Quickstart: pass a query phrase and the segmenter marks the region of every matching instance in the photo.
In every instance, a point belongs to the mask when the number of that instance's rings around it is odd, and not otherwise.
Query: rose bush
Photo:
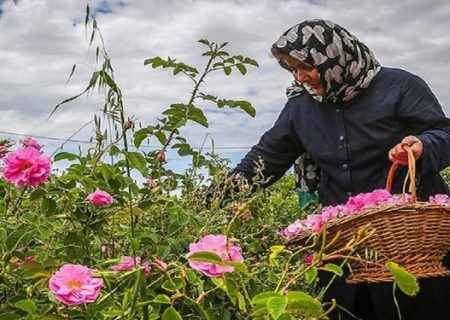
[[[25,146],[12,151],[9,145],[3,149],[2,171],[4,179],[0,180],[0,318],[5,319],[209,319],[326,319],[326,312],[336,305],[321,301],[316,285],[318,269],[341,275],[342,266],[322,263],[334,253],[321,250],[309,256],[311,248],[288,248],[278,232],[295,219],[300,221],[285,234],[314,226],[313,221],[305,221],[306,216],[320,209],[317,205],[310,205],[307,212],[299,210],[292,175],[284,178],[267,190],[259,190],[249,199],[251,187],[242,180],[228,178],[229,162],[213,153],[205,154],[193,149],[181,133],[183,125],[190,123],[206,127],[209,122],[197,101],[210,102],[220,108],[237,108],[254,117],[255,111],[249,102],[222,98],[199,91],[209,72],[220,71],[227,75],[234,71],[245,75],[248,67],[258,66],[252,58],[226,53],[226,45],[200,40],[206,51],[201,53],[207,60],[204,72],[174,59],[150,58],[144,64],[155,68],[162,67],[184,75],[195,82],[188,102],[171,104],[156,124],[140,127],[125,114],[120,86],[114,80],[112,64],[100,42],[98,49],[101,69],[93,72],[85,92],[98,88],[105,92],[103,114],[94,116],[96,146],[84,153],[76,154],[60,151],[50,159],[43,153],[39,142],[24,139]],[[192,165],[184,172],[176,173],[165,167],[170,158],[165,155],[174,151],[180,156],[192,158]],[[63,161],[70,163],[62,172],[50,176],[51,162]],[[162,146],[146,153],[138,148],[146,138]],[[93,40],[98,33],[98,28],[87,8],[87,20]],[[334,209],[324,208],[320,222],[335,216]],[[69,98],[54,108],[54,113],[66,102],[73,100]],[[105,137],[117,137],[112,141],[106,141]],[[438,203],[449,199],[435,198]]]

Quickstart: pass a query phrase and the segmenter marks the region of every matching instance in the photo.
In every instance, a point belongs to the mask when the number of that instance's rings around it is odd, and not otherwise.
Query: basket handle
[[[414,204],[417,200],[416,191],[415,179],[416,169],[415,158],[413,153],[411,149],[408,145],[404,145],[403,148],[408,154],[408,174],[406,175],[403,187],[403,196],[406,192],[406,184],[409,177],[409,191],[411,194],[411,198],[410,202]],[[391,167],[388,174],[386,184],[386,190],[391,192],[394,175],[399,165],[398,163],[394,162]]]

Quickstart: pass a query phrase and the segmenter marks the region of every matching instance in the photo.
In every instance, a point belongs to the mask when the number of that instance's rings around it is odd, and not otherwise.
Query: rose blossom
[[[165,152],[162,150],[161,150],[157,153],[156,157],[158,161],[163,162],[166,160]]]
[[[314,259],[314,254],[310,254],[306,256],[304,260],[304,263],[308,265],[311,265]]]
[[[450,198],[448,195],[444,194],[437,194],[434,196],[430,196],[429,198],[429,202],[435,204],[439,204],[450,205]]]
[[[156,259],[155,258],[154,263],[158,268],[162,270],[166,270],[168,265],[164,262],[158,259]]]
[[[101,279],[92,277],[94,270],[82,265],[76,264],[65,264],[55,273],[54,273],[50,279],[49,285],[49,289],[54,293],[56,298],[61,302],[69,306],[74,306],[86,303],[91,303],[95,301],[98,296],[103,285],[103,280]]]
[[[218,255],[224,262],[228,261],[241,262],[243,261],[240,248],[228,243],[227,237],[223,235],[205,235],[199,242],[190,244],[189,247],[190,252],[187,254],[187,258],[196,252],[208,251]],[[195,269],[200,271],[210,277],[221,277],[224,272],[233,272],[235,267],[229,266],[223,266],[212,263],[190,260],[189,261],[190,266]]]
[[[148,178],[145,184],[150,188],[151,188],[155,187],[157,183],[156,182],[156,181],[151,178]]]
[[[141,258],[139,257],[135,257],[135,258],[128,256],[123,256],[118,264],[111,267],[114,271],[129,271],[133,270],[142,266],[144,270],[145,276],[148,277],[150,276],[150,272],[151,270],[148,262],[145,262],[141,264]]]
[[[85,199],[88,200],[96,206],[106,206],[112,203],[113,199],[111,195],[108,193],[99,189],[95,189],[97,190],[91,194]]]
[[[38,150],[41,150],[42,146],[35,140],[30,137],[26,137],[25,139],[20,140],[24,147],[30,147],[34,148]]]
[[[22,147],[13,152],[11,152],[4,157],[4,164],[2,170],[5,180],[11,182],[20,187],[25,186],[31,186],[36,187],[47,179],[51,171],[51,162],[50,158],[46,156],[34,147]]]
[[[368,193],[361,193],[355,196],[349,198],[345,205],[328,206],[324,207],[320,213],[318,214],[309,215],[306,219],[301,220],[297,220],[284,229],[282,233],[284,236],[293,237],[306,232],[320,233],[325,224],[329,223],[343,216],[357,214],[365,209],[372,208],[382,204],[389,205],[397,204],[403,202],[403,196],[400,197],[391,195],[386,189],[379,189]],[[405,195],[406,199],[410,196],[409,195]]]

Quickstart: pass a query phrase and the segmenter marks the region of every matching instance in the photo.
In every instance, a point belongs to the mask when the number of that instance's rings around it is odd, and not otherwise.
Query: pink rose
[[[387,204],[392,202],[393,197],[387,190],[383,189],[378,189],[368,193],[361,193],[355,196],[349,198],[346,204],[345,203],[346,212],[350,214],[357,213],[364,209],[371,208],[375,207],[381,204]]]
[[[156,259],[155,258],[154,263],[158,268],[162,270],[166,270],[168,265],[164,262],[160,260]]]
[[[112,203],[113,199],[111,195],[108,193],[99,189],[96,189],[96,191],[89,195],[86,199],[96,206],[106,206]]]
[[[11,182],[20,187],[25,186],[31,186],[36,187],[47,179],[51,172],[51,160],[34,147],[22,147],[13,152],[11,152],[4,157],[4,164],[2,170],[5,180]]]
[[[450,198],[448,195],[444,194],[437,194],[434,196],[430,196],[429,198],[429,202],[432,203],[437,204],[450,205]]]
[[[142,267],[144,270],[145,276],[148,277],[150,276],[151,269],[148,262],[145,262],[141,264],[141,258],[139,257],[134,258],[129,256],[123,256],[118,264],[111,267],[114,271],[130,271],[135,269],[136,268]]]
[[[150,188],[151,188],[155,187],[157,183],[156,182],[156,181],[150,178],[148,178],[145,184]]]
[[[241,254],[241,249],[229,243],[227,237],[223,235],[205,235],[199,242],[190,244],[189,247],[190,252],[187,254],[187,258],[196,252],[208,251],[217,255],[225,262],[227,261],[242,262],[243,258]],[[200,271],[210,277],[221,277],[224,272],[233,272],[235,267],[229,266],[223,266],[212,263],[197,261],[193,261],[189,260],[190,267]]]
[[[103,285],[103,280],[101,279],[92,277],[94,270],[82,265],[76,264],[65,264],[55,273],[50,277],[49,288],[55,295],[56,299],[69,306],[74,306],[86,303],[93,303],[97,298]]]
[[[283,230],[282,234],[287,237],[293,237],[300,234],[305,233],[307,230],[307,228],[303,225],[302,220],[296,220],[295,222],[289,225]]]
[[[308,265],[311,265],[313,261],[314,257],[314,254],[310,254],[306,256],[304,260],[304,263]]]
[[[35,140],[30,137],[26,137],[25,139],[20,140],[24,147],[30,147],[34,148],[38,150],[41,150],[42,146]]]
[[[166,160],[165,152],[162,150],[161,150],[157,153],[156,157],[158,161],[163,162]]]

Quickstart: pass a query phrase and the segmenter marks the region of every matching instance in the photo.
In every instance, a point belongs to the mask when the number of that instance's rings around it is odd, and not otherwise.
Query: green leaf
[[[6,246],[9,251],[14,251],[22,239],[26,236],[26,232],[23,230],[16,230],[9,235],[6,240],[5,243]]]
[[[83,241],[79,235],[75,232],[69,232],[64,240],[65,249],[66,253],[70,260],[75,261],[82,261],[85,256],[85,251],[82,245]]]
[[[22,300],[15,303],[15,307],[20,309],[32,315],[36,314],[36,306],[34,302],[34,301],[26,299],[27,300]]]
[[[304,292],[300,291],[291,291],[286,294],[288,301],[288,306],[289,310],[300,313],[304,315],[311,315],[316,317],[320,317],[324,312],[322,308],[321,303],[316,299]]]
[[[45,191],[43,189],[39,188],[30,193],[29,199],[30,201],[34,201],[38,199],[43,197],[45,195]]]
[[[243,61],[243,63],[252,65],[258,67],[259,67],[258,63],[254,60],[248,57],[246,57]]]
[[[0,320],[11,320],[22,319],[24,318],[20,315],[16,313],[10,312],[6,313],[4,313],[0,314]]]
[[[233,305],[236,305],[237,301],[237,297],[238,289],[233,273],[225,272],[223,277],[228,297],[229,297]]]
[[[246,67],[242,64],[236,64],[236,68],[239,70],[242,75],[245,75],[247,71]]]
[[[246,301],[243,295],[239,292],[237,292],[238,304],[239,309],[242,311],[246,311]]]
[[[136,148],[139,148],[143,140],[147,138],[150,133],[151,135],[151,130],[147,127],[148,128],[143,128],[139,130],[134,133],[134,144]]]
[[[407,295],[412,296],[416,296],[419,291],[420,287],[416,277],[409,272],[405,269],[401,267],[397,264],[390,261],[385,264],[386,268],[393,274],[395,282],[402,292],[403,292]]]
[[[4,239],[6,239],[7,235],[7,231],[3,228],[0,228],[0,243],[3,243]]]
[[[162,294],[158,294],[153,300],[154,303],[163,304],[171,304],[171,299],[166,295]]]
[[[270,251],[273,253],[279,253],[283,251],[285,247],[286,246],[280,245],[275,245],[270,247]]]
[[[42,201],[40,210],[42,214],[46,214],[46,213],[50,214],[54,214],[56,210],[56,201],[50,198],[44,198]]]
[[[187,118],[192,121],[196,122],[205,127],[208,127],[208,121],[202,110],[192,105],[190,105],[190,106],[188,109],[188,113]]]
[[[75,161],[73,160],[79,159],[79,156],[75,154],[67,152],[60,152],[54,156],[54,162],[66,159],[70,161]]]
[[[198,40],[198,42],[204,44],[208,46],[210,46],[210,41],[206,39],[202,39]]]
[[[279,253],[283,251],[285,247],[281,245],[274,245],[276,246],[271,246],[270,249],[271,253],[269,255],[269,264],[271,267],[275,267],[279,265],[277,261],[276,262],[276,257],[277,257]]]
[[[279,296],[275,297],[272,297],[268,299],[267,304],[267,309],[272,318],[276,320],[283,314],[287,306],[288,302],[287,298],[284,296]]]
[[[153,57],[155,58],[151,58],[144,60],[144,65],[147,65],[149,64],[153,67],[151,68],[156,68],[163,65],[163,59],[159,57]]]
[[[311,284],[317,277],[318,273],[317,268],[311,268],[305,272],[305,280],[306,284]]]
[[[39,318],[39,320],[64,320],[65,318],[61,316],[53,314],[48,314],[46,315],[42,316],[44,317]]]
[[[176,311],[176,309],[171,306],[164,311],[164,312],[161,319],[164,320],[182,320],[182,318],[180,314]]]
[[[166,290],[170,292],[173,292],[181,289],[184,287],[184,283],[182,279],[180,278],[172,278],[171,280],[167,280],[162,283],[161,287]]]
[[[88,85],[84,90],[84,91],[76,95],[64,100],[57,105],[55,106],[50,115],[49,118],[53,115],[60,106],[69,102],[76,99],[81,96],[85,93],[89,91],[91,88],[95,87],[95,85],[97,82],[98,78],[100,74],[100,71],[94,71]]]
[[[250,102],[246,101],[235,101],[235,103],[238,107],[244,111],[252,117],[255,117],[256,113],[256,109],[254,108]]]
[[[343,271],[341,267],[335,264],[329,263],[328,263],[324,265],[322,269],[326,271],[331,272],[339,276],[341,276],[343,275]]]
[[[222,264],[226,266],[231,266],[237,271],[248,276],[250,276],[247,265],[245,263],[239,262],[230,261],[222,262],[224,263]]]
[[[223,263],[222,259],[217,255],[214,253],[207,251],[200,251],[202,252],[198,252],[194,253],[188,257],[186,258],[189,260],[205,262],[218,264],[222,265]]]
[[[223,68],[224,72],[226,75],[230,75],[232,71],[232,68],[229,66],[227,66]]]
[[[131,238],[131,246],[133,250],[133,252],[138,252],[140,247],[139,240],[135,238]]]
[[[272,291],[266,291],[255,296],[251,301],[252,305],[267,305],[267,301],[271,298],[276,297],[285,297],[279,293]]]
[[[154,132],[154,134],[157,138],[159,142],[163,145],[165,145],[167,141],[167,139],[163,132],[159,131],[155,131],[157,132]]]
[[[128,152],[125,154],[130,164],[133,168],[135,168],[140,171],[143,176],[146,177],[148,176],[148,171],[146,166],[147,164],[145,158],[142,153],[138,152]]]

